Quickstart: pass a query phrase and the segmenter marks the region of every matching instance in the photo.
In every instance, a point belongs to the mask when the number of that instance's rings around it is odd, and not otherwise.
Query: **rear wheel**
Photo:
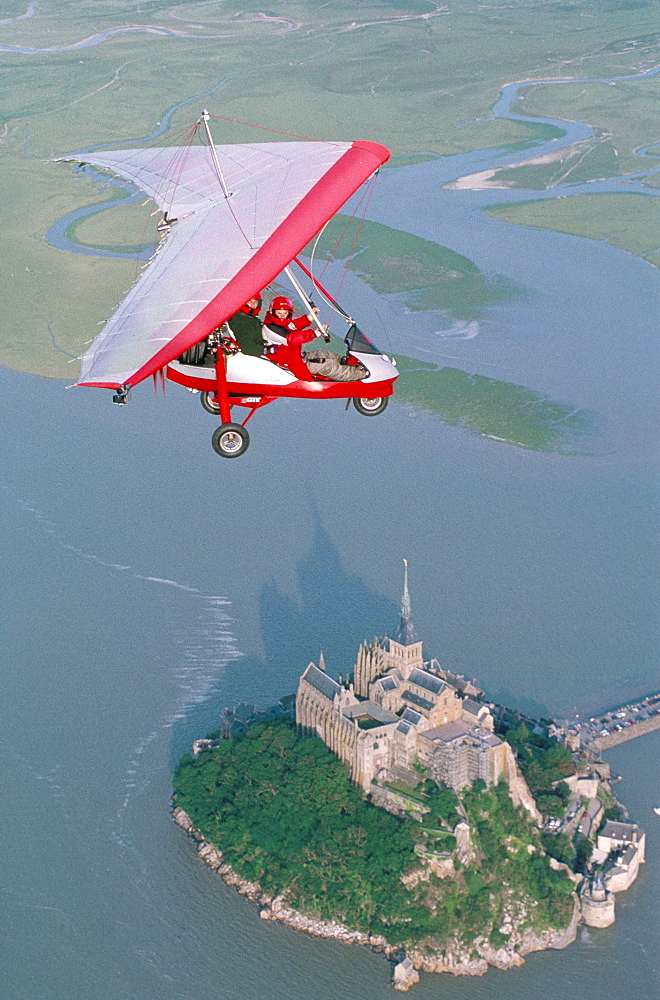
[[[388,397],[363,398],[353,397],[353,404],[356,410],[361,414],[367,416],[377,415],[383,412],[387,406],[388,402]]]
[[[213,393],[204,390],[200,395],[201,406],[209,413],[217,416],[220,411],[218,400]]]
[[[247,450],[250,440],[247,430],[239,424],[231,423],[221,425],[215,430],[212,436],[212,446],[216,453],[222,457],[232,458],[240,456]]]

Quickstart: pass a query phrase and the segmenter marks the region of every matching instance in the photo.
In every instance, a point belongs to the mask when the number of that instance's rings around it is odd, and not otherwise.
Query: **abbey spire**
[[[408,561],[404,558],[404,587],[401,604],[401,615],[399,627],[396,634],[396,641],[403,645],[408,646],[419,642],[416,631],[411,619],[411,604],[408,580]]]

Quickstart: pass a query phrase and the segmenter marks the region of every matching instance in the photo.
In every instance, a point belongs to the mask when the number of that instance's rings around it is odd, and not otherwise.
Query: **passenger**
[[[262,326],[258,316],[262,306],[262,298],[260,294],[249,299],[243,307],[228,320],[229,327],[243,354],[259,357],[263,354],[265,345],[263,339]]]

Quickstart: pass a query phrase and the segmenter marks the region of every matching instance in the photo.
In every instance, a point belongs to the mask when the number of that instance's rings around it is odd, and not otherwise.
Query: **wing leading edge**
[[[236,312],[254,292],[268,285],[389,156],[389,150],[377,143],[358,141],[351,143],[290,142],[215,147],[230,197],[225,200],[209,148],[122,150],[84,157],[86,162],[108,169],[140,186],[175,222],[149,265],[82,358],[80,385],[116,388],[122,385],[135,385],[169,363]]]

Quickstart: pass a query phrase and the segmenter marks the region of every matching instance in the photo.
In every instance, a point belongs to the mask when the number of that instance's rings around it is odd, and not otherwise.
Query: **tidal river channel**
[[[406,313],[401,303],[360,289],[365,328],[388,328],[382,347],[536,389],[594,412],[602,446],[587,456],[528,451],[474,436],[396,401],[379,419],[364,419],[341,404],[278,403],[254,417],[248,454],[231,463],[215,457],[209,443],[214,424],[193,396],[174,387],[164,398],[142,385],[128,407],[113,407],[102,391],[63,389],[63,383],[3,371],[2,588],[8,624],[2,634],[5,687],[0,712],[2,738],[4,909],[0,996],[9,1000],[262,1000],[348,1000],[389,996],[387,963],[367,951],[314,940],[269,923],[206,868],[169,817],[170,769],[194,738],[214,727],[219,710],[242,700],[265,704],[294,689],[299,672],[323,649],[331,673],[350,670],[358,643],[395,625],[403,555],[410,561],[414,621],[427,650],[449,668],[479,678],[493,696],[544,714],[603,708],[654,688],[656,636],[650,583],[654,573],[651,514],[655,471],[652,432],[658,273],[650,265],[605,244],[508,225],[478,214],[480,193],[443,190],[447,178],[483,168],[484,156],[474,154],[470,162],[439,161],[383,172],[370,212],[373,219],[436,240],[525,286],[525,295],[489,309],[467,337],[440,314]],[[585,931],[566,952],[533,956],[521,970],[462,980],[425,976],[415,992],[420,999],[450,995],[458,1000],[524,1000],[579,995],[586,1000],[658,996],[659,819],[657,733],[615,749],[608,758],[623,778],[619,795],[647,831],[648,864],[617,907],[617,923],[606,931]]]

